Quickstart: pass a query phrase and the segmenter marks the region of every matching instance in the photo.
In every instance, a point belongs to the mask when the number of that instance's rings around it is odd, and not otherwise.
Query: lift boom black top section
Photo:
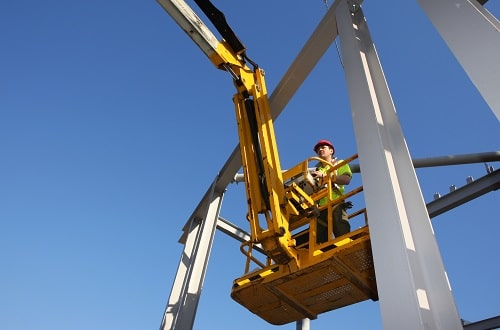
[[[223,38],[228,44],[235,53],[239,55],[245,52],[246,48],[236,35],[227,22],[224,14],[219,10],[208,0],[195,0],[195,2],[214,25]]]

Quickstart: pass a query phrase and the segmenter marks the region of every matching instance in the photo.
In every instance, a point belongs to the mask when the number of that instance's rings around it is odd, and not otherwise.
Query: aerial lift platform
[[[378,299],[368,230],[368,226],[334,240],[331,233],[327,242],[316,244],[316,220],[322,210],[328,210],[328,232],[333,233],[332,209],[341,206],[348,197],[362,189],[332,200],[337,168],[354,159],[357,155],[334,164],[313,157],[286,171],[281,170],[280,163],[263,70],[247,56],[245,47],[228,25],[223,14],[208,1],[198,0],[196,2],[224,38],[219,42],[209,37],[201,41],[193,38],[192,30],[202,28],[194,13],[171,1],[159,1],[197,43],[216,67],[229,73],[232,78],[237,91],[233,98],[237,122],[248,206],[247,218],[251,229],[251,240],[243,244],[242,251],[247,255],[246,274],[251,261],[260,266],[261,270],[243,276],[235,281],[231,294],[232,298],[270,323],[282,324],[307,318],[314,319],[320,313],[368,299]],[[310,161],[326,162],[329,168],[321,184],[308,173]],[[268,257],[264,263],[258,261],[251,253],[252,246],[260,244]],[[319,199],[328,201],[319,208]]]
[[[317,227],[316,215],[322,210],[329,208],[328,233],[332,232],[332,208],[338,207],[347,199],[362,192],[363,188],[359,186],[336,200],[331,200],[320,208],[316,207],[317,201],[330,195],[331,181],[319,188],[309,172],[309,161],[322,161],[318,158],[313,157],[282,173],[285,183],[285,193],[292,209],[289,213],[289,229],[298,254],[297,263],[278,264],[268,257],[267,264],[258,261],[252,252],[252,241],[243,242],[241,250],[247,257],[245,275],[234,281],[231,296],[236,301],[271,324],[281,325],[306,318],[315,319],[318,314],[370,299],[378,301],[375,273],[370,242],[369,229],[367,225],[366,208],[350,213],[349,218],[364,216],[365,226],[337,238],[330,236],[327,242],[318,243],[316,239]],[[358,158],[355,155],[333,166],[328,171],[333,172],[343,164]],[[261,268],[248,272],[252,262]],[[296,192],[303,193],[300,197]]]
[[[375,275],[368,228],[365,226],[330,242],[316,252],[311,259],[311,265],[297,270],[292,270],[286,265],[275,264],[247,274],[234,281],[231,297],[245,307],[271,324],[280,325],[300,320],[305,318],[316,319],[319,314],[369,299],[378,300]]]

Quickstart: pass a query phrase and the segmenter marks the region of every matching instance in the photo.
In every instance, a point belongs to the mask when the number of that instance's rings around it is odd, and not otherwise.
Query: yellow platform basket
[[[274,265],[249,273],[234,281],[231,297],[252,312],[271,324],[280,325],[307,318],[314,319],[319,314],[369,299],[377,300],[378,296],[368,227],[364,227],[343,236],[338,240],[333,240],[329,246],[322,245],[322,249],[314,253],[313,262],[308,266],[292,272],[287,265]],[[348,238],[351,242],[340,246],[334,245]]]

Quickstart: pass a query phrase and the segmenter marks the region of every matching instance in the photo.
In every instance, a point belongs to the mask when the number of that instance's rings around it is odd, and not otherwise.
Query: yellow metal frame
[[[287,231],[290,237],[282,248],[287,250],[295,258],[285,263],[291,268],[297,268],[308,267],[315,262],[312,258],[324,246],[331,244],[333,238],[322,244],[316,243],[316,219],[320,211],[328,208],[328,232],[333,233],[332,210],[340,205],[347,199],[363,191],[362,185],[347,192],[339,198],[333,199],[331,193],[334,188],[333,182],[335,178],[333,172],[345,164],[357,159],[357,153],[343,161],[336,164],[329,163],[317,157],[312,157],[283,172],[280,177],[281,183],[279,189],[283,189],[284,203],[280,204],[278,210],[282,220],[282,224],[286,226]],[[259,238],[266,237],[264,233],[276,232],[276,222],[267,222],[269,229],[263,229],[256,216],[261,210],[256,210],[256,204],[252,203],[253,199],[261,197],[251,188],[252,182],[247,185],[247,196],[249,203],[249,219],[252,232],[252,240],[242,244],[242,251],[247,257],[245,272],[248,272],[251,262],[261,265],[280,264],[271,254],[266,255],[271,259],[264,262],[258,262],[251,252],[253,244],[265,242]],[[327,171],[329,179],[323,181],[321,186],[312,187],[308,189],[301,184],[294,181],[295,178],[300,177],[302,182],[307,181],[312,185],[311,179],[306,178],[309,174],[309,165],[310,161],[322,162],[331,166]],[[309,236],[307,243],[297,247],[295,238],[300,234]],[[249,162],[244,159],[243,163],[246,180],[251,177],[245,169],[255,167],[253,162]],[[349,214],[349,218],[363,214],[367,224],[366,210],[362,209]],[[317,206],[319,200],[327,198],[327,203],[321,207]],[[266,203],[262,202],[261,207]],[[294,234],[299,230],[303,231]],[[263,249],[266,250],[266,244]]]
[[[289,230],[283,181],[281,168],[275,136],[268,100],[263,70],[257,68],[251,75],[246,70],[237,72],[238,67],[233,66],[233,70],[237,75],[241,75],[243,84],[239,85],[236,80],[238,92],[233,98],[235,106],[246,191],[248,206],[248,212],[247,217],[250,223],[252,241],[262,244],[269,257],[279,263],[286,263],[297,258],[293,250],[289,248],[292,244],[291,237]],[[255,144],[255,134],[257,134],[258,145]],[[262,191],[265,184],[267,195]],[[251,107],[247,102],[252,102]]]
[[[369,299],[378,300],[368,226],[361,228],[334,240],[330,244],[326,244],[309,259],[310,265],[295,269],[282,265],[273,264],[259,270],[249,273],[234,281],[231,297],[236,301],[271,324],[281,325],[306,318],[315,319],[318,314],[346,306]]]
[[[243,252],[247,257],[244,275],[234,281],[231,296],[234,300],[270,323],[278,325],[296,321],[304,318],[315,319],[318,314],[369,299],[378,299],[366,212],[365,208],[349,213],[349,219],[364,214],[365,226],[340,237],[336,238],[330,237],[328,241],[320,244],[316,243],[316,216],[322,209],[328,209],[328,232],[333,233],[332,210],[346,200],[363,191],[362,186],[352,189],[339,198],[333,199],[331,192],[334,187],[333,183],[335,170],[357,158],[357,154],[345,160],[336,164],[329,163],[316,157],[312,157],[284,172],[282,176],[287,200],[286,212],[289,222],[289,232],[300,231],[291,237],[294,244],[287,248],[296,252],[296,261],[285,264],[279,264],[269,258],[264,262],[259,262],[251,252],[251,242],[242,243],[249,249]],[[319,161],[331,166],[326,173],[331,178],[318,187],[307,178],[310,161]],[[308,235],[308,241],[299,246],[295,246],[295,239],[300,235]],[[298,177],[311,186],[312,192],[306,194],[304,186],[296,181]],[[318,201],[326,197],[328,201],[323,207],[316,207]],[[260,268],[249,273],[252,261]]]

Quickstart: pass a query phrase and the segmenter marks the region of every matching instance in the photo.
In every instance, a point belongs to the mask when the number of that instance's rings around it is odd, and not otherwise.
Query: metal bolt
[[[494,170],[493,166],[491,166],[486,163],[484,163],[484,164],[486,168],[487,173],[489,174],[493,172]]]
[[[360,4],[354,1],[355,0],[352,0],[348,1],[348,4],[350,12],[353,13],[357,12],[360,7]]]

